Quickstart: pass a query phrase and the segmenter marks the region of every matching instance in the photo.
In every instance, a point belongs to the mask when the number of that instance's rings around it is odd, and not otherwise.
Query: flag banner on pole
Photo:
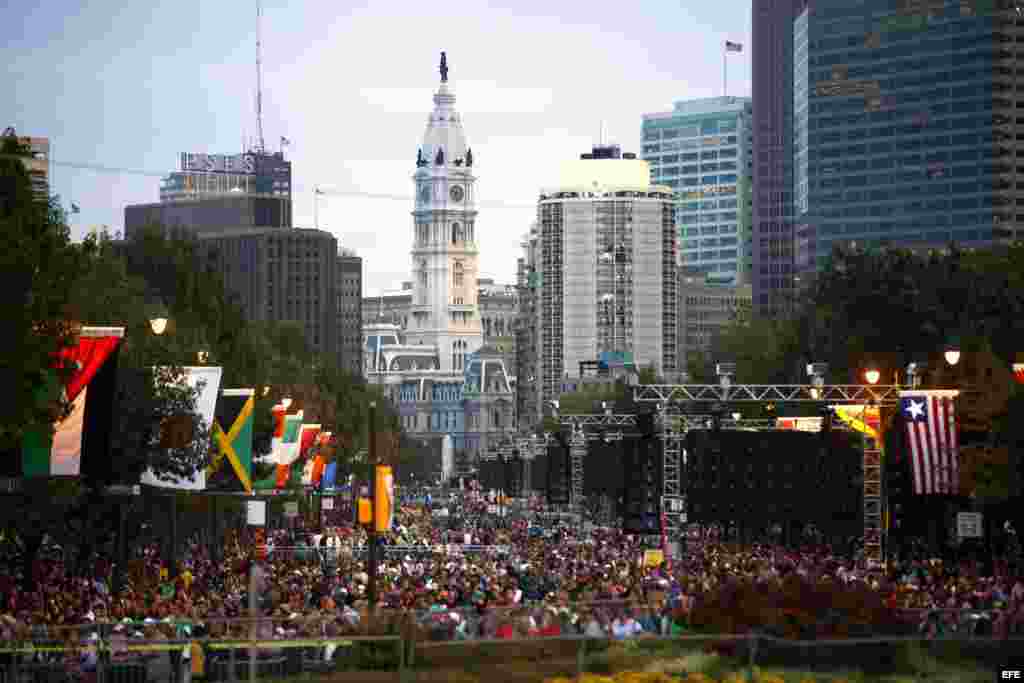
[[[743,46],[741,43],[737,43],[729,41],[725,41],[725,51],[730,52],[739,53],[743,51]]]
[[[98,327],[82,327],[75,345],[61,350],[58,354],[61,363],[73,365],[73,369],[63,386],[59,386],[56,371],[49,375],[49,382],[39,390],[47,398],[55,398],[58,391],[71,403],[71,412],[66,418],[55,423],[53,431],[27,433],[24,438],[22,452],[22,471],[24,476],[76,476],[80,474],[83,449],[92,420],[87,420],[87,414],[105,418],[107,425],[103,431],[109,439],[111,409],[114,399],[112,381],[104,382],[102,391],[86,391],[94,379],[109,364],[111,371],[116,373],[116,353],[124,336],[124,328]]]
[[[278,464],[276,474],[276,488],[281,489],[290,484],[301,484],[304,462],[309,456],[311,451],[315,447],[317,437],[321,429],[321,424],[302,424],[299,433],[297,442],[298,446],[297,450],[298,456],[289,464]]]
[[[838,418],[849,428],[874,440],[878,446],[881,446],[880,431],[880,411],[878,406],[871,406],[863,404],[834,405],[828,406]]]
[[[217,488],[238,489],[240,485],[247,493],[252,491],[253,420],[255,405],[255,389],[225,389],[221,393],[216,406],[213,428],[213,440],[217,450],[217,455],[207,470],[207,486],[223,471],[224,485]],[[225,460],[229,466],[225,466]]]
[[[321,483],[321,487],[324,489],[331,489],[335,487],[336,483],[336,479],[337,463],[333,461],[325,464],[323,476]]]
[[[959,453],[955,399],[959,392],[951,390],[917,390],[900,392],[900,411],[905,424],[908,447],[910,455],[914,494],[922,495],[939,494],[956,495],[959,491]]]
[[[195,414],[202,422],[205,428],[212,434],[212,427],[216,412],[216,407],[220,390],[220,384],[223,371],[221,367],[200,366],[183,368],[184,375],[181,381],[194,389],[199,389],[199,394],[196,401]],[[189,479],[172,476],[170,480],[159,480],[152,471],[147,469],[140,478],[140,483],[155,487],[188,490],[204,490],[206,486],[206,468],[199,468]]]
[[[283,432],[280,439],[274,443],[274,451],[272,455],[274,462],[279,465],[290,466],[299,456],[299,448],[300,444],[299,437],[304,417],[303,410],[297,413],[284,416]]]

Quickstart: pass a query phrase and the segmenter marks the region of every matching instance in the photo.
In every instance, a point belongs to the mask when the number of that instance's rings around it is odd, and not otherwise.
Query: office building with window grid
[[[751,197],[752,173],[751,138],[752,104],[750,98],[718,97],[676,102],[672,112],[644,114],[642,125],[642,158],[650,163],[651,184],[672,187],[679,199],[675,213],[680,248],[678,261],[685,273],[705,275],[709,282],[733,285],[748,281],[751,273]]]
[[[236,298],[247,319],[251,321],[288,322],[300,325],[310,348],[319,353],[340,357],[338,339],[339,334],[337,283],[337,239],[330,233],[322,230],[293,228],[286,229],[241,227],[233,228],[224,227],[196,233],[205,265],[222,274],[226,291]],[[361,299],[357,294],[353,299],[357,304]]]
[[[337,303],[338,345],[339,366],[348,371],[355,377],[362,377],[363,371],[362,305],[363,273],[363,260],[352,250],[341,248],[337,257],[335,294]]]
[[[1024,130],[1024,94],[1015,83],[1016,41],[1024,41],[1024,19],[1010,3],[994,0],[819,0],[798,14],[793,23],[793,166],[795,261],[803,285],[811,282],[837,242],[868,246],[888,244],[914,248],[941,248],[954,241],[964,247],[981,246],[1013,238],[1024,223],[1024,201],[1024,163],[1015,159],[1017,138]]]

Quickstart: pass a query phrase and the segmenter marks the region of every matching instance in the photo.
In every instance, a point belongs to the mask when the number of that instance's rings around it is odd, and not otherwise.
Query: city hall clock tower
[[[460,372],[464,370],[468,356],[482,346],[482,331],[478,305],[478,251],[475,232],[477,211],[473,153],[466,142],[460,117],[455,108],[455,96],[449,87],[446,54],[441,52],[440,85],[433,97],[434,104],[416,160],[413,224],[412,269],[413,295],[405,343],[437,346],[441,371]]]

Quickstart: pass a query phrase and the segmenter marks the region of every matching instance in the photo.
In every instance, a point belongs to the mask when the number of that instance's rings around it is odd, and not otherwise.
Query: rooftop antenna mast
[[[257,20],[256,61],[257,88],[256,99],[256,105],[258,136],[256,147],[256,151],[261,155],[265,153],[262,114],[262,74],[261,41],[262,5],[261,0],[257,0]]]

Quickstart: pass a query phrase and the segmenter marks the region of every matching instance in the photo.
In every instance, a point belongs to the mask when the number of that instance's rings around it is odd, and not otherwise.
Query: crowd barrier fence
[[[233,620],[242,636],[120,640],[104,625],[87,625],[97,636],[70,643],[68,630],[63,640],[48,638],[0,642],[0,683],[190,683],[194,674],[211,683],[239,683],[323,674],[388,673],[403,683],[417,680],[417,672],[440,668],[480,667],[488,652],[495,662],[525,656],[534,661],[560,661],[577,676],[590,672],[591,665],[613,645],[657,652],[657,648],[683,648],[705,645],[741,660],[750,668],[794,661],[812,669],[833,667],[839,660],[883,663],[893,659],[900,647],[915,644],[935,653],[952,646],[960,654],[982,660],[993,669],[1024,648],[1024,637],[963,639],[952,635],[929,638],[919,635],[832,639],[797,640],[775,637],[759,631],[743,634],[646,635],[626,641],[575,634],[532,638],[485,638],[451,641],[429,641],[406,629],[386,635],[325,635],[317,637],[265,637],[266,629],[253,629],[273,619]]]

